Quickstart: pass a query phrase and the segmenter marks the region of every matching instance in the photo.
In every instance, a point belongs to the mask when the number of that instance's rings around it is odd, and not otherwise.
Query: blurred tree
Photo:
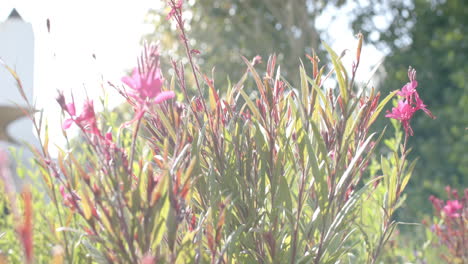
[[[435,0],[393,1],[381,0],[359,9],[353,27],[361,30],[367,35],[376,37],[374,43],[390,53],[383,64],[384,77],[380,87],[384,93],[398,89],[408,81],[407,68],[409,64],[418,70],[418,89],[424,101],[432,112],[437,116],[437,120],[431,120],[419,112],[412,122],[415,136],[410,139],[410,145],[414,147],[412,155],[421,157],[419,161],[410,184],[407,209],[403,212],[409,217],[417,215],[417,210],[426,213],[431,212],[431,204],[427,201],[429,194],[437,194],[444,198],[444,188],[447,184],[457,188],[467,187],[468,165],[468,10],[468,0]],[[383,28],[375,23],[375,16],[384,16],[390,14],[394,18],[387,28]],[[380,10],[375,6],[388,6]]]
[[[288,1],[280,0],[192,0],[185,3],[190,6],[184,14],[189,35],[194,46],[202,52],[200,63],[205,64],[205,68],[216,67],[215,77],[217,81],[225,81],[228,75],[232,80],[236,80],[245,72],[245,66],[239,55],[242,55],[250,59],[257,55],[261,55],[265,60],[269,54],[277,53],[282,66],[281,71],[288,79],[293,81],[299,77],[288,73],[296,73],[301,59],[305,61],[305,53],[311,54],[313,49],[318,52],[322,33],[316,28],[316,21],[320,14],[329,6],[340,7],[345,4],[346,0],[333,0],[329,1],[309,0]],[[175,38],[174,33],[175,26],[163,21],[168,13],[168,8],[155,8],[148,13],[148,20],[155,24],[155,31],[145,38],[147,39],[160,40],[164,51],[169,51],[173,57],[176,50],[181,51]]]

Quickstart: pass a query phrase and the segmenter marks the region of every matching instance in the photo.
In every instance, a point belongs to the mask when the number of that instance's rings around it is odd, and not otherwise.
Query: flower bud
[[[356,56],[356,61],[359,62],[360,60],[361,52],[363,41],[363,35],[362,33],[358,33],[357,35],[358,39],[358,44]]]

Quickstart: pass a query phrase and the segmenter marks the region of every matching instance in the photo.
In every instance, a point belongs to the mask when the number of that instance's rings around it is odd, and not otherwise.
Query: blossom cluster
[[[435,214],[441,221],[432,225],[431,229],[438,238],[441,244],[446,246],[450,255],[442,257],[450,262],[461,259],[468,259],[468,188],[464,190],[464,194],[461,198],[457,192],[458,191],[447,186],[446,191],[450,200],[444,201],[434,196],[430,196],[429,198],[435,210]]]
[[[63,94],[59,93],[57,100],[61,106],[63,110],[67,112],[71,116],[63,122],[62,127],[64,129],[68,129],[74,122],[80,127],[86,130],[95,135],[101,135],[97,126],[95,113],[93,101],[88,99],[84,102],[83,109],[82,113],[78,116],[76,114],[75,102],[66,103]]]
[[[143,53],[140,59],[138,67],[134,68],[131,76],[122,77],[122,82],[132,89],[124,92],[125,96],[128,98],[132,98],[136,103],[136,113],[134,119],[126,124],[128,124],[142,118],[143,114],[147,111],[152,104],[159,104],[175,97],[174,91],[162,91],[164,80],[160,66],[158,45],[152,45],[150,46],[146,45]]]
[[[429,111],[416,90],[418,83],[416,80],[416,70],[410,67],[408,71],[408,75],[410,82],[404,85],[401,90],[397,92],[398,96],[402,97],[398,102],[397,107],[392,108],[392,111],[387,111],[386,117],[398,120],[401,122],[405,130],[406,134],[413,136],[413,131],[410,125],[410,122],[415,112],[419,110],[423,110],[429,117],[435,119],[435,116]]]
[[[147,45],[144,52],[141,57],[138,67],[133,69],[131,77],[127,76],[123,77],[122,80],[131,89],[127,94],[141,105],[144,105],[148,103],[153,103],[157,104],[174,97],[176,94],[172,91],[161,91],[164,81],[164,80],[160,66],[158,45],[153,45],[149,46]]]

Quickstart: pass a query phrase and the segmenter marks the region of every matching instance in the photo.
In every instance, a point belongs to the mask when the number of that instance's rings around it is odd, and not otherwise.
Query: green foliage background
[[[201,51],[198,62],[206,69],[216,68],[215,75],[217,81],[225,82],[227,78],[236,81],[241,77],[245,70],[241,55],[250,59],[257,55],[261,55],[265,61],[270,54],[276,53],[281,64],[281,72],[284,77],[298,85],[299,76],[296,71],[300,60],[307,61],[305,54],[312,54],[312,49],[323,55],[327,54],[320,43],[330,32],[322,31],[317,28],[317,20],[327,8],[341,7],[345,4],[345,0],[318,1],[312,0],[289,1],[279,0],[198,0],[196,1],[184,1],[186,5],[185,19],[186,19],[188,33],[194,47]],[[174,33],[175,25],[170,23],[165,19],[170,9],[156,8],[148,12],[147,20],[155,25],[154,32],[143,39],[160,41],[162,45],[162,50],[177,58],[183,50],[178,41],[178,33]],[[321,59],[326,57],[320,55]]]

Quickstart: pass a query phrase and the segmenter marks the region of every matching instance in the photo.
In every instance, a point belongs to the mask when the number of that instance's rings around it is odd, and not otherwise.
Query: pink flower
[[[75,123],[92,134],[101,135],[99,130],[97,126],[96,118],[94,110],[93,101],[88,99],[84,102],[83,110],[79,117],[74,114],[76,113],[74,103],[70,103],[66,104],[66,111],[70,114],[71,118],[65,120],[62,126],[64,129],[68,129],[72,123]]]
[[[413,95],[415,92],[416,94],[416,89],[418,85],[417,81],[415,80],[413,80],[402,87],[401,91],[398,91],[397,94],[398,96],[407,97]]]
[[[399,91],[398,90],[397,95],[404,97],[407,97],[407,100],[410,100],[410,97],[416,93],[416,89],[418,85],[418,83],[416,80],[416,70],[410,67],[408,71],[408,77],[410,81],[409,83],[402,87],[401,91]]]
[[[444,213],[449,217],[451,218],[455,218],[460,217],[460,213],[458,211],[462,209],[463,207],[463,205],[457,200],[448,200],[443,208]]]
[[[64,205],[73,209],[76,207],[76,202],[73,195],[69,193],[67,193],[64,186],[62,185],[60,185],[59,190],[61,195],[63,199]]]
[[[405,130],[406,134],[413,136],[413,131],[410,125],[410,121],[414,114],[418,110],[422,110],[431,118],[435,119],[435,116],[429,111],[416,90],[418,83],[416,80],[416,71],[410,67],[408,71],[408,75],[410,82],[403,86],[401,90],[397,92],[397,95],[403,97],[398,103],[398,106],[393,108],[391,112],[387,111],[386,117],[398,120],[401,122]]]
[[[65,131],[67,129],[73,124],[74,120],[70,118],[68,119],[67,119],[63,122],[62,127]]]
[[[141,263],[144,264],[152,264],[156,263],[156,258],[153,256],[148,254],[146,255],[141,259]]]
[[[410,121],[413,115],[417,109],[416,109],[409,104],[406,100],[400,100],[397,107],[392,108],[392,112],[387,111],[386,117],[398,120],[401,122],[404,128],[406,133],[412,136],[413,135],[413,131],[410,125]]]
[[[93,101],[91,100],[86,100],[83,107],[83,110],[80,116],[77,117],[75,121],[85,126],[88,125],[90,126],[96,123],[96,119],[94,110]]]
[[[142,106],[148,103],[153,102],[157,104],[172,98],[176,96],[173,91],[161,91],[164,81],[159,64],[159,52],[157,46],[145,46],[145,49],[141,58],[141,64],[132,71],[132,75],[130,77],[126,76],[122,78],[122,82],[123,82],[132,89],[126,93],[127,95],[133,98]]]
[[[126,76],[122,78],[122,82],[129,86],[132,90],[127,94],[139,102],[139,103],[144,104],[148,99],[152,100],[156,103],[160,103],[166,100],[173,98],[175,95],[173,91],[166,91],[162,92],[161,89],[164,80],[161,72],[160,68],[152,69],[145,74],[140,72],[136,67],[132,73],[131,77]]]
[[[122,78],[122,82],[132,89],[126,92],[126,94],[137,102],[135,117],[129,122],[122,125],[125,126],[133,122],[142,118],[144,114],[148,109],[148,106],[152,103],[158,104],[175,97],[175,93],[172,91],[162,91],[162,88],[164,81],[161,70],[159,66],[159,54],[157,46],[145,46],[145,49],[141,57],[141,63],[138,68],[134,68],[131,76],[126,76]]]
[[[437,118],[428,110],[426,105],[424,103],[420,98],[418,93],[415,93],[416,106],[416,110],[423,110],[427,115],[433,119]]]
[[[111,142],[113,141],[112,133],[111,132],[107,132],[105,136],[106,141]]]
[[[67,105],[66,103],[66,108],[69,113],[71,116],[75,116],[76,112],[74,103],[68,103]]]

